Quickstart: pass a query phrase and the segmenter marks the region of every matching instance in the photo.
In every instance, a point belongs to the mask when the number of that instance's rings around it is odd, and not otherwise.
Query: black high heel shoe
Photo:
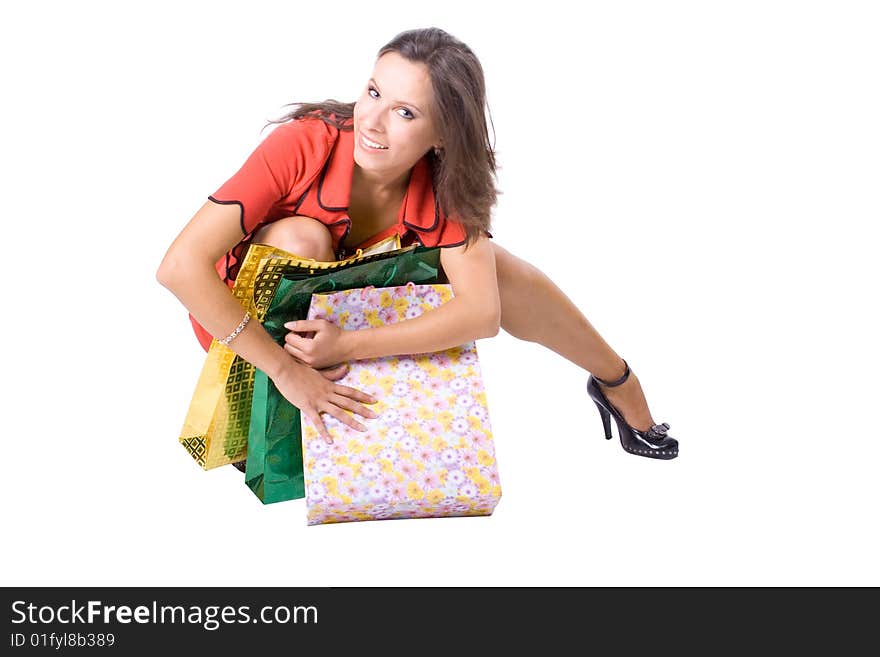
[[[630,368],[624,359],[626,368],[624,374],[617,380],[613,382],[606,382],[591,375],[587,384],[587,391],[599,410],[603,425],[606,439],[610,440],[612,436],[610,421],[612,414],[616,422],[621,444],[624,449],[630,453],[651,458],[662,459],[672,459],[677,457],[679,449],[677,440],[665,433],[671,426],[667,423],[655,424],[646,431],[639,431],[628,424],[624,419],[621,413],[612,405],[600,388],[599,384],[608,387],[614,387],[622,384],[627,380],[630,374]]]

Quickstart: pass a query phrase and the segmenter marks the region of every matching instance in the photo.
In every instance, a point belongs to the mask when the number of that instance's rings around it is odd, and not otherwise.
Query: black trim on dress
[[[223,201],[219,200],[212,196],[209,196],[208,199],[213,202],[218,204],[225,205],[230,205],[235,204],[239,205],[240,209],[240,225],[243,235],[247,234],[244,221],[245,211],[244,206],[242,202],[238,200]]]

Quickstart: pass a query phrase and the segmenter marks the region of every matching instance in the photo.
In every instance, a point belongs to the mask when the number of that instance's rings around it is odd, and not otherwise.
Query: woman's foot
[[[620,413],[628,424],[639,431],[646,431],[652,426],[656,424],[652,417],[643,392],[637,377],[631,369],[630,374],[624,383],[611,387],[600,384],[601,391]],[[621,368],[617,375],[609,377],[599,377],[606,381],[612,382],[617,380],[626,368],[621,360]]]

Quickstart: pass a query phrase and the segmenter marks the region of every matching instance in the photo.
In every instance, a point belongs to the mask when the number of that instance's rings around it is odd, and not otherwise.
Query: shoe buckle
[[[670,426],[669,424],[664,422],[664,423],[654,425],[650,428],[649,432],[659,437],[665,437],[665,435]]]

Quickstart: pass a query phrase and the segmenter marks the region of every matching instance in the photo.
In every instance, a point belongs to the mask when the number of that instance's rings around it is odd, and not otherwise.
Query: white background
[[[0,17],[3,70],[2,165],[5,241],[2,584],[21,585],[879,585],[877,522],[878,471],[876,234],[880,172],[880,24],[872,2],[549,2],[530,3],[303,2],[105,3],[6,3]],[[176,441],[204,358],[180,302],[154,278],[166,248],[207,197],[236,170],[291,101],[356,100],[380,47],[404,29],[435,25],[470,44],[485,69],[503,192],[493,219],[494,240],[553,278],[639,376],[656,422],[668,421],[682,453],[671,463],[633,457],[603,438],[600,418],[584,389],[589,374],[542,347],[505,334],[479,343],[504,496],[490,518],[394,521],[306,527],[304,500],[262,506],[232,466],[203,473]]]

